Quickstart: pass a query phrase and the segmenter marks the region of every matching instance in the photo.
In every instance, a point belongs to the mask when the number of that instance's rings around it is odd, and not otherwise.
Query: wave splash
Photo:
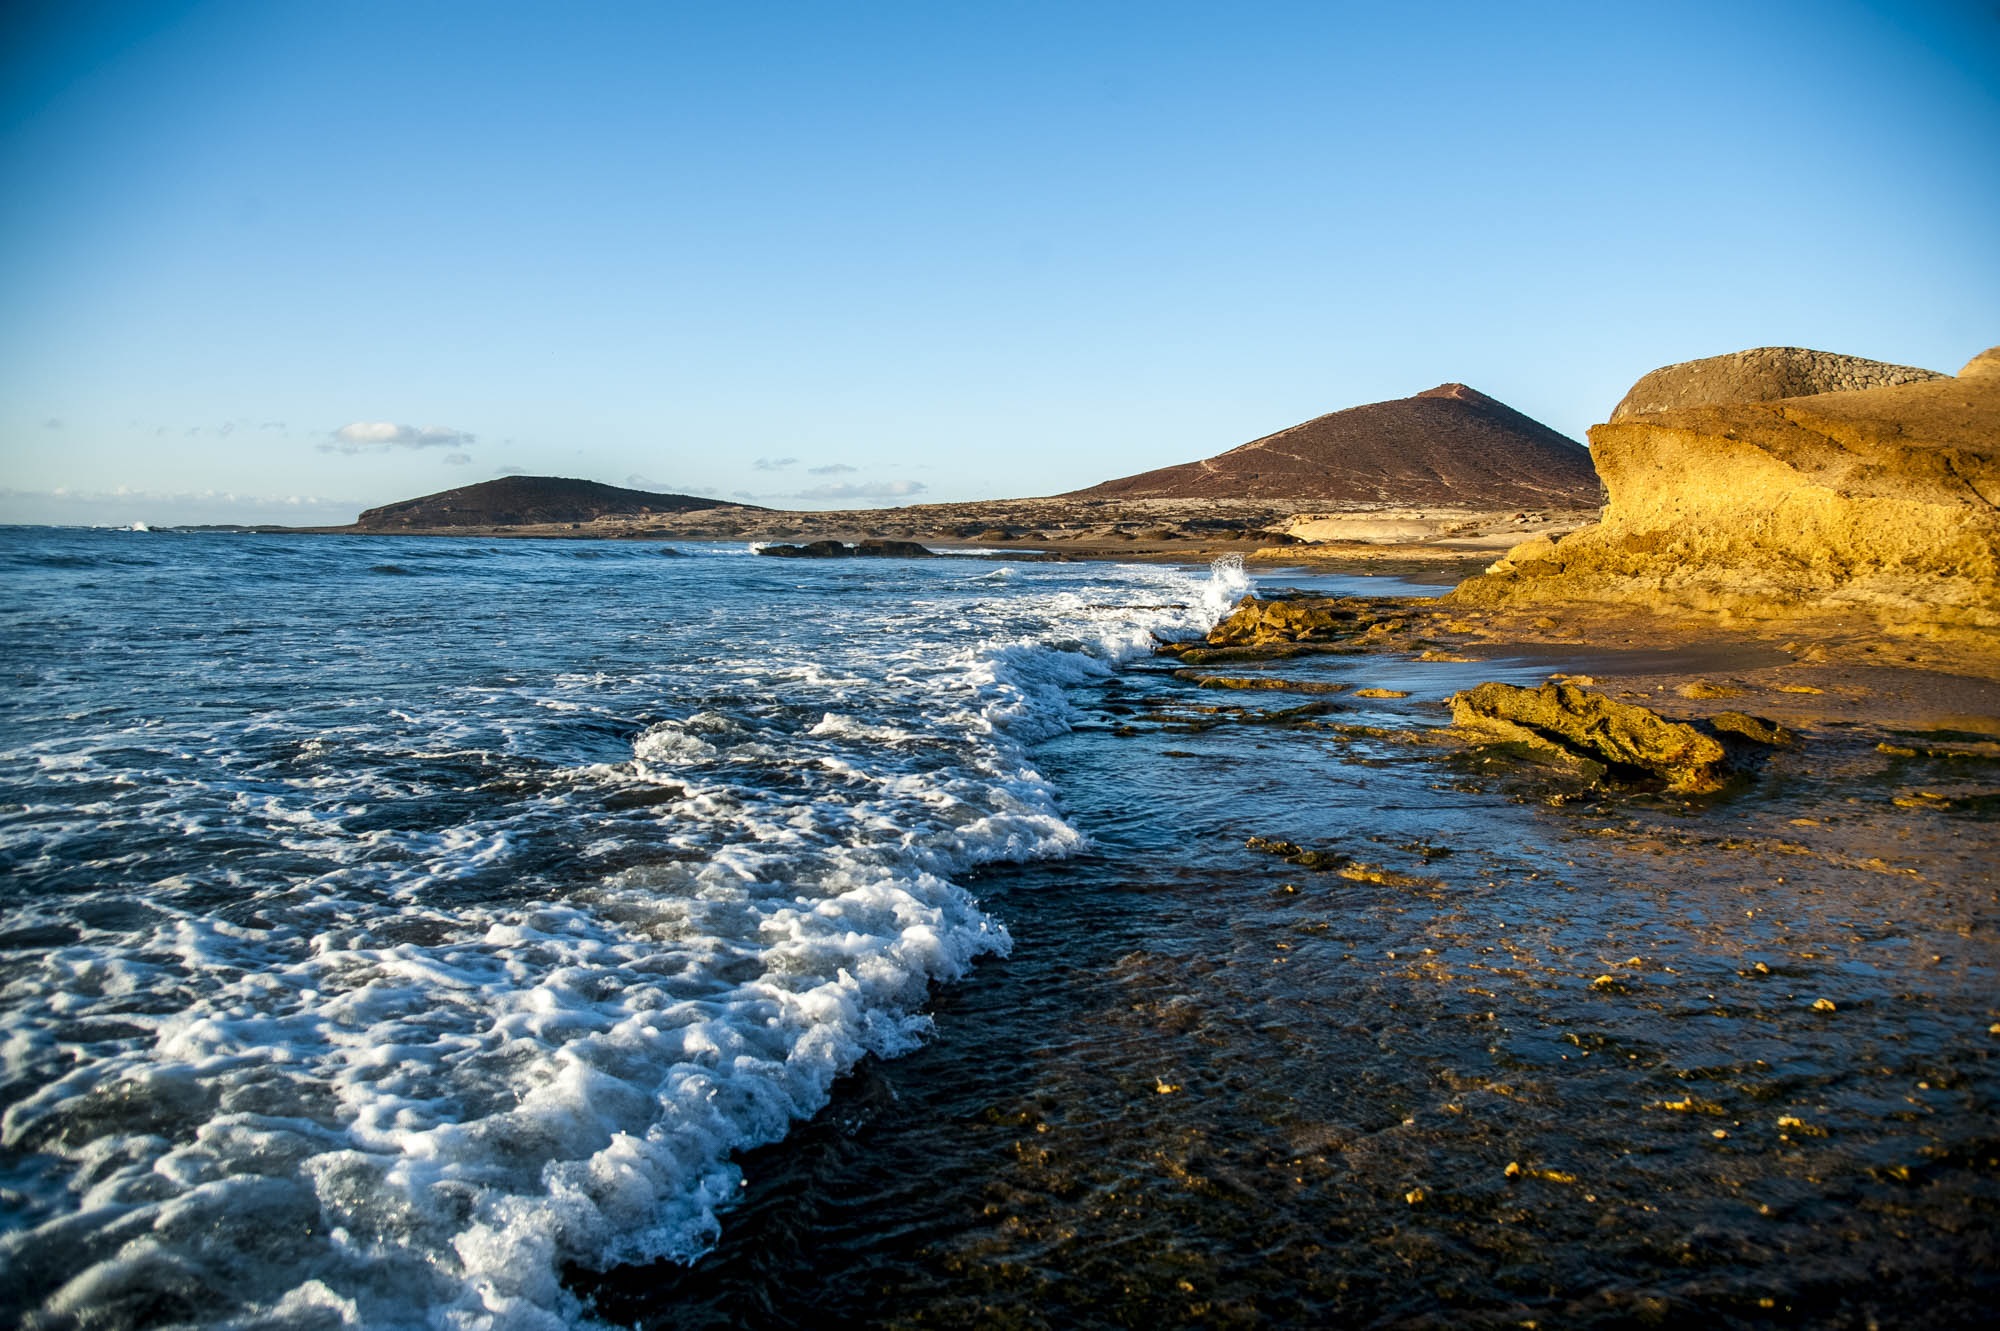
[[[565,770],[556,799],[658,800],[665,852],[538,903],[454,900],[453,884],[505,859],[515,830],[505,814],[440,831],[411,863],[261,890],[256,923],[229,923],[154,897],[136,927],[89,930],[11,978],[1,1052],[9,1088],[35,1084],[0,1119],[0,1142],[41,1171],[8,1195],[32,1199],[25,1224],[0,1237],[0,1269],[61,1273],[0,1303],[28,1324],[544,1328],[588,1320],[561,1282],[562,1268],[699,1257],[742,1184],[732,1154],[774,1140],[826,1103],[835,1080],[864,1057],[907,1053],[927,1034],[924,995],[1010,940],[953,877],[984,863],[1070,855],[1083,844],[1026,749],[1070,724],[1066,688],[1107,675],[1164,629],[1206,629],[1249,585],[1238,562],[1200,582],[1165,570],[1130,571],[1146,591],[1185,595],[1185,610],[1090,606],[1076,592],[1039,593],[1039,633],[979,638],[980,616],[961,605],[900,610],[950,623],[959,634],[881,653],[817,651],[738,665],[740,699],[646,726],[626,761]],[[1019,618],[1020,581],[981,584]]]

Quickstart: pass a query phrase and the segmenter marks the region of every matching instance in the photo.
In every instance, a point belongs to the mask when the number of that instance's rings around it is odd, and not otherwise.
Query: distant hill
[[[361,514],[354,526],[365,531],[535,525],[586,522],[606,515],[639,516],[721,508],[749,509],[753,506],[685,495],[625,489],[586,480],[552,477],[510,476],[369,509]]]
[[[1481,509],[1520,507],[1590,508],[1602,504],[1605,496],[1584,446],[1462,383],[1448,383],[1411,397],[1334,412],[1255,440],[1213,457],[1126,477],[1074,492],[1072,497],[1126,498],[1311,499],[1357,505],[1442,506]]]

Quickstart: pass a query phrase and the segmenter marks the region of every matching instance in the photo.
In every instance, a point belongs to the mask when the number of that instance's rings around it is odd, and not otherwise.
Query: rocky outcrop
[[[1610,494],[1600,522],[1562,538],[1528,541],[1451,594],[1451,603],[1517,606],[1593,602],[1757,620],[1835,613],[1871,615],[1887,631],[2000,642],[2000,347],[1975,359],[1960,375],[1773,401],[1709,405],[1630,416],[1590,430],[1596,464]]]
[[[1795,347],[1765,347],[1670,365],[1643,376],[1612,411],[1610,421],[1614,423],[1640,415],[1703,406],[1773,401],[1786,398],[1865,389],[1945,378],[1939,372],[1850,356]]]
[[[1410,599],[1387,597],[1318,597],[1293,595],[1262,599],[1248,595],[1201,639],[1157,642],[1155,654],[1177,657],[1188,665],[1272,660],[1307,654],[1351,652],[1381,645],[1408,630],[1413,613]],[[1421,603],[1428,608],[1432,598],[1421,598]]]
[[[1225,619],[1212,628],[1205,639],[1210,646],[1260,645],[1281,642],[1324,641],[1356,631],[1360,610],[1339,600],[1312,598],[1263,600],[1246,596]]]
[[[1694,794],[1719,788],[1726,755],[1722,743],[1688,725],[1664,719],[1646,708],[1620,703],[1572,684],[1551,682],[1533,690],[1491,681],[1452,696],[1453,726],[1475,740],[1521,745],[1595,778],[1607,773],[1646,773],[1664,780],[1670,790]]]
[[[1067,497],[1115,499],[1171,498],[1321,500],[1359,508],[1424,505],[1473,510],[1553,507],[1595,509],[1602,497],[1587,451],[1576,442],[1496,400],[1462,384],[1448,383],[1410,397],[1337,411],[1250,442],[1210,458],[1109,481]]]
[[[586,480],[552,477],[509,476],[363,511],[353,528],[363,531],[445,530],[472,527],[507,527],[591,522],[607,516],[642,517],[718,509],[736,509],[758,513],[753,507],[687,495],[625,489]]]
[[[830,539],[810,542],[802,545],[784,544],[764,546],[756,550],[759,555],[786,558],[840,558],[863,557],[892,558],[935,558],[935,552],[916,542],[881,539],[869,539],[853,544]]]

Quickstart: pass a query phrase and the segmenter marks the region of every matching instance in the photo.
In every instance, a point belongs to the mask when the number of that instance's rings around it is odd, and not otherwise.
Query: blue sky
[[[1326,411],[1464,380],[1579,438],[1640,374],[1662,363],[1762,344],[1798,344],[1953,370],[2000,335],[2000,11],[1988,4],[951,4],[33,3],[8,6],[0,63],[0,521],[347,520],[359,507],[524,470],[812,508],[1050,493],[1213,452]]]

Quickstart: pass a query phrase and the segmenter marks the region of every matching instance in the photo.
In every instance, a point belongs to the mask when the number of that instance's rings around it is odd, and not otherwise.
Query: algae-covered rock
[[[1718,788],[1725,752],[1721,743],[1690,726],[1665,719],[1645,708],[1620,702],[1571,684],[1551,683],[1530,689],[1490,681],[1452,696],[1453,726],[1474,736],[1554,750],[1616,769],[1638,769],[1664,778],[1671,790],[1698,793]]]
[[[1796,736],[1786,727],[1772,720],[1736,711],[1726,711],[1709,718],[1708,724],[1717,732],[1769,747],[1790,747],[1796,740]]]
[[[1264,600],[1246,596],[1229,616],[1211,630],[1206,639],[1211,646],[1259,645],[1276,642],[1295,642],[1329,638],[1354,629],[1360,616],[1356,610],[1331,599],[1282,599]]]

